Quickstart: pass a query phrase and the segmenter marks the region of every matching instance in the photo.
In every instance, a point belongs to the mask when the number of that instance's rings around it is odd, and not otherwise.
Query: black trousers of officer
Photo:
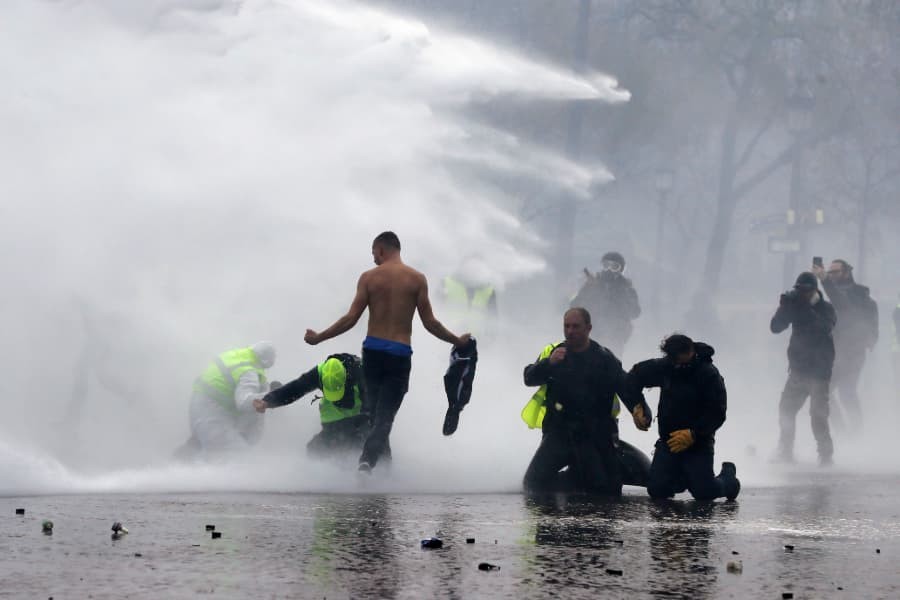
[[[611,434],[604,436],[594,436],[582,431],[561,427],[562,428],[544,431],[541,442],[527,469],[524,479],[524,487],[530,491],[555,491],[559,484],[559,472],[563,467],[567,467],[577,490],[591,493],[621,495],[622,483],[619,460]]]
[[[666,442],[661,439],[656,442],[647,488],[649,495],[654,498],[668,498],[686,490],[697,500],[711,500],[726,496],[724,481],[715,475],[713,470],[714,450],[711,446],[693,446],[679,453],[674,453],[670,451]]]

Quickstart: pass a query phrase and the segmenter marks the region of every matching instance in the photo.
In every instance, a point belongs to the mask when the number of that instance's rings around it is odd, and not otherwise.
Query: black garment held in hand
[[[599,493],[621,494],[622,480],[616,449],[617,425],[612,413],[614,398],[617,393],[631,411],[635,405],[624,395],[625,375],[620,362],[611,351],[591,340],[588,349],[582,352],[568,351],[564,360],[556,365],[551,364],[549,357],[526,367],[524,371],[524,381],[527,386],[547,385],[546,404],[547,411],[542,424],[542,440],[526,472],[524,484],[526,489],[542,491],[556,488],[559,470],[567,466],[578,481],[581,490]]]
[[[448,406],[443,425],[443,435],[448,436],[453,434],[457,429],[460,413],[470,400],[475,376],[478,357],[477,344],[475,338],[470,338],[469,342],[461,348],[453,348],[450,355],[450,364],[444,376],[444,386],[448,402]]]
[[[736,478],[713,474],[715,432],[726,422],[727,394],[723,379],[712,361],[714,349],[703,342],[694,342],[695,356],[689,364],[677,365],[669,358],[652,359],[636,364],[627,376],[627,396],[643,400],[643,389],[657,387],[661,388],[657,420],[659,439],[656,444],[648,485],[648,493],[653,497],[665,498],[688,489],[696,499],[712,499],[735,495]],[[667,444],[670,434],[683,429],[691,430],[695,442],[683,452],[672,453]]]

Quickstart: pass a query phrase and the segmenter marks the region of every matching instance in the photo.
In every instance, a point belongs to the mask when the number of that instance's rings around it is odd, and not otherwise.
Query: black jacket
[[[771,332],[777,334],[792,326],[792,332],[787,352],[790,370],[799,374],[830,380],[835,356],[835,349],[832,333],[836,323],[836,314],[833,306],[822,298],[815,305],[800,301],[791,295],[782,295],[782,301],[771,321],[770,326]]]
[[[624,276],[611,274],[604,272],[599,277],[589,278],[571,302],[570,307],[583,307],[591,313],[594,335],[603,340],[610,339],[623,343],[630,337],[632,330],[631,321],[637,318],[641,313],[638,296],[630,280]]]
[[[847,284],[837,284],[826,278],[823,282],[823,287],[836,312],[837,322],[833,333],[835,345],[839,352],[861,352],[874,346],[878,338],[878,310],[877,303],[871,298],[869,289],[850,280]]]
[[[591,434],[608,434],[616,431],[616,422],[612,414],[614,397],[617,393],[630,412],[635,405],[625,394],[625,374],[620,362],[611,351],[591,339],[588,350],[576,353],[569,351],[565,359],[557,365],[551,365],[547,357],[524,368],[524,382],[526,386],[547,385],[546,414],[543,423],[543,430],[564,429],[581,431]],[[649,415],[649,408],[645,406],[645,412]],[[567,346],[565,341],[558,346]]]
[[[636,364],[627,375],[627,396],[644,402],[643,389],[657,387],[661,388],[657,419],[659,436],[665,441],[674,430],[689,429],[693,431],[696,445],[712,447],[715,432],[726,420],[727,396],[724,380],[711,360],[715,350],[705,343],[695,342],[695,359],[686,366],[677,366],[668,358],[651,359]]]
[[[323,389],[317,365],[296,379],[266,394],[263,399],[271,408],[289,405],[308,393]],[[361,372],[361,362],[358,356],[350,354],[334,354],[327,358],[338,358],[344,364],[347,371],[348,384],[345,388],[354,391],[349,394],[345,393],[344,398],[334,403],[337,407],[345,410],[353,407],[355,403],[355,394],[359,394],[364,405],[365,401],[364,386],[360,385],[362,381]]]

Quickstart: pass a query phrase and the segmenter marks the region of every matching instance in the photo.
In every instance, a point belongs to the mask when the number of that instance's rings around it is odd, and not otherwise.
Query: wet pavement
[[[745,489],[737,502],[651,501],[634,488],[618,501],[572,496],[528,497],[520,494],[450,495],[393,495],[227,494],[60,496],[0,498],[0,597],[61,598],[175,598],[201,596],[231,598],[542,598],[546,597],[715,598],[824,598],[900,598],[900,476],[851,476],[814,472],[797,474],[791,486]],[[421,540],[435,535],[444,542],[441,549],[421,549]],[[110,527],[118,520],[131,532],[113,540]],[[53,535],[42,534],[43,519],[54,521]],[[205,525],[213,524],[223,537],[213,540]],[[741,573],[729,573],[728,562],[740,561]],[[479,570],[481,562],[499,566],[498,570]],[[25,516],[15,515],[15,508],[26,508]]]

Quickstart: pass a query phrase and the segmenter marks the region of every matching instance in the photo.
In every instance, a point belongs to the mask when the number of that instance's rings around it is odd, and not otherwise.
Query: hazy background
[[[5,417],[0,426],[0,493],[159,490],[356,490],[355,478],[346,468],[306,461],[302,447],[319,428],[317,410],[304,400],[268,414],[264,442],[238,464],[188,467],[171,463],[170,452],[188,436],[187,409],[191,383],[213,354],[268,338],[280,352],[270,376],[287,382],[335,351],[358,351],[365,326],[314,349],[301,342],[305,327],[324,328],[347,309],[358,273],[371,266],[370,239],[386,228],[399,233],[407,261],[427,273],[433,289],[472,251],[485,256],[499,290],[502,335],[483,348],[475,394],[452,439],[439,435],[445,400],[441,380],[449,349],[417,328],[412,385],[393,429],[394,470],[376,489],[412,491],[515,491],[539,438],[517,416],[532,392],[521,384],[521,370],[547,343],[561,338],[561,309],[606,250],[622,251],[645,310],[622,360],[626,366],[656,354],[659,338],[677,328],[713,344],[730,393],[729,420],[719,434],[718,459],[735,459],[746,486],[778,483],[789,477],[765,464],[777,437],[777,400],[786,375],[786,337],[767,332],[780,293],[815,255],[847,258],[881,305],[882,339],[868,361],[862,386],[866,436],[855,441],[836,433],[837,469],[896,471],[900,461],[889,443],[900,420],[891,362],[891,312],[900,291],[900,175],[899,8],[884,2],[712,2],[406,1],[362,3],[258,0],[12,1],[0,23],[0,94],[3,304]],[[798,455],[811,462],[814,452],[806,409],[798,418]],[[69,410],[73,384],[86,371],[89,393],[80,411]],[[649,452],[654,440],[624,420],[622,436]],[[796,240],[796,256],[769,252],[769,238]]]

